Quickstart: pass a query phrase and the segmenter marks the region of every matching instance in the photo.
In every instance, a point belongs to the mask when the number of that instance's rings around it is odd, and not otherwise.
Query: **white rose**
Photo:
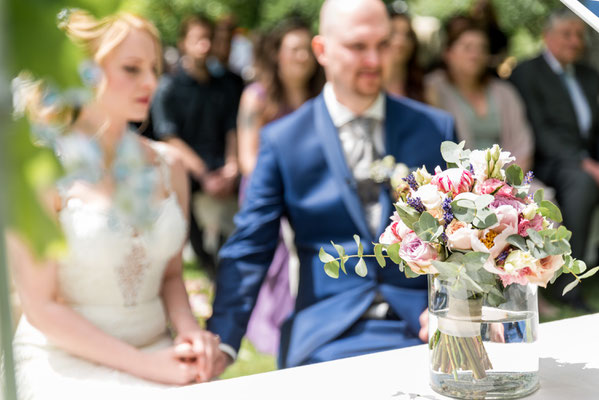
[[[441,207],[443,199],[442,195],[436,186],[431,184],[420,186],[416,192],[414,192],[414,196],[420,198],[424,206],[429,210],[435,209]]]
[[[505,272],[511,275],[517,271],[525,267],[534,268],[536,260],[533,256],[526,252],[519,250],[513,250],[507,257],[504,264],[504,268]]]

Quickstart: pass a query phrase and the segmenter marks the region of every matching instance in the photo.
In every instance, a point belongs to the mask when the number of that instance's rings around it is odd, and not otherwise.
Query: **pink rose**
[[[524,237],[528,236],[527,230],[531,228],[538,232],[543,229],[543,220],[542,215],[536,214],[532,220],[522,219],[518,226],[518,234]]]
[[[487,194],[492,194],[495,192],[497,192],[493,195],[498,196],[513,197],[513,188],[506,183],[498,179],[492,178],[481,182],[477,182],[474,189],[474,192],[482,195]]]
[[[527,278],[530,283],[536,284],[545,288],[547,284],[552,278],[557,270],[563,266],[564,262],[562,255],[552,255],[536,261],[536,270]]]
[[[473,176],[468,170],[461,168],[450,168],[444,171],[443,172],[438,166],[430,183],[436,185],[441,192],[445,193],[452,192],[456,195],[461,193],[470,191],[474,182]]]
[[[401,242],[403,237],[409,232],[413,232],[400,220],[399,222],[392,222],[379,237],[379,243],[388,245]]]
[[[432,265],[432,261],[439,259],[439,253],[437,249],[430,244],[421,240],[413,231],[404,237],[399,250],[399,257],[405,261],[413,272],[420,274],[437,273],[437,270]]]
[[[527,278],[530,274],[530,268],[526,267],[519,270],[514,274],[500,274],[499,277],[504,287],[506,287],[511,284],[515,283],[523,285],[526,285],[528,282]]]
[[[497,208],[503,205],[508,205],[514,208],[519,214],[526,208],[526,203],[521,199],[511,196],[496,195],[495,200],[491,203],[490,208]]]
[[[491,228],[498,232],[503,232],[507,227],[512,228],[515,232],[518,227],[518,211],[509,205],[501,205],[493,210],[496,215],[498,219],[498,224],[491,227]]]

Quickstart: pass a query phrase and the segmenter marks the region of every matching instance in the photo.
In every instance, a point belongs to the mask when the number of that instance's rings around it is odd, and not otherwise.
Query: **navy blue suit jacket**
[[[331,241],[343,245],[349,254],[355,254],[357,249],[352,237],[354,233],[361,236],[366,254],[374,252],[371,243],[377,239],[369,230],[356,189],[356,183],[346,163],[338,135],[321,94],[291,114],[265,126],[262,132],[258,161],[246,192],[245,202],[235,218],[236,230],[222,249],[213,316],[208,322],[208,329],[219,335],[223,342],[238,349],[262,282],[272,259],[278,239],[280,217],[286,215],[295,232],[295,242],[300,262],[299,288],[295,309],[282,330],[279,366],[286,367],[301,365],[320,346],[334,340],[356,322],[371,304],[378,290],[401,319],[407,321],[408,335],[414,338],[419,330],[418,318],[427,305],[426,278],[408,279],[394,267],[380,268],[376,262],[368,261],[368,276],[362,279],[353,272],[353,263],[348,267],[348,277],[342,274],[338,280],[327,277],[318,256],[319,248],[324,247],[330,254],[336,254]],[[453,119],[448,114],[411,100],[386,97],[385,136],[386,153],[411,167],[426,166],[430,172],[438,165],[445,166],[440,153],[440,143],[455,138]],[[381,197],[384,211],[378,234],[385,229],[393,210],[392,201],[387,192],[382,190]]]

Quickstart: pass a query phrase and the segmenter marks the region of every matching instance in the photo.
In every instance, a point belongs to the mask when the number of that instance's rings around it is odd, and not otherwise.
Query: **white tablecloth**
[[[168,399],[194,399],[198,400],[217,399],[369,399],[390,399],[394,400],[413,399],[449,399],[436,393],[428,386],[427,345],[413,347],[260,374],[232,379],[178,388],[169,393]],[[599,399],[599,313],[586,316],[541,324],[539,336],[540,362],[540,389],[525,399],[536,400],[586,400]]]

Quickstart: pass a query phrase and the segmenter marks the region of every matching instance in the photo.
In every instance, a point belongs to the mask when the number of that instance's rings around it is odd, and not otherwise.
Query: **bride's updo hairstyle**
[[[136,29],[148,33],[154,41],[158,63],[158,75],[162,69],[162,61],[161,44],[158,31],[152,23],[142,17],[129,13],[124,12],[98,19],[87,12],[79,9],[63,9],[57,16],[59,28],[64,31],[73,42],[81,46],[92,62],[87,62],[80,72],[85,83],[98,91],[103,90],[98,85],[101,75],[101,68],[104,60],[127,36],[132,30]],[[53,93],[49,97],[48,89],[42,80],[36,80],[27,72],[21,72],[18,77],[13,80],[13,91],[15,115],[25,114],[33,124],[50,125],[61,128],[69,126],[76,117],[76,113],[82,104],[73,104],[73,101],[66,101]]]
[[[158,32],[154,25],[142,17],[129,13],[121,13],[105,17],[99,20],[83,10],[75,9],[67,9],[60,12],[58,16],[58,27],[64,31],[76,43],[81,44],[88,54],[97,64],[102,65],[102,62],[109,53],[124,40],[131,30],[136,29],[147,32],[153,38],[158,55],[157,59],[161,61],[161,46]]]

